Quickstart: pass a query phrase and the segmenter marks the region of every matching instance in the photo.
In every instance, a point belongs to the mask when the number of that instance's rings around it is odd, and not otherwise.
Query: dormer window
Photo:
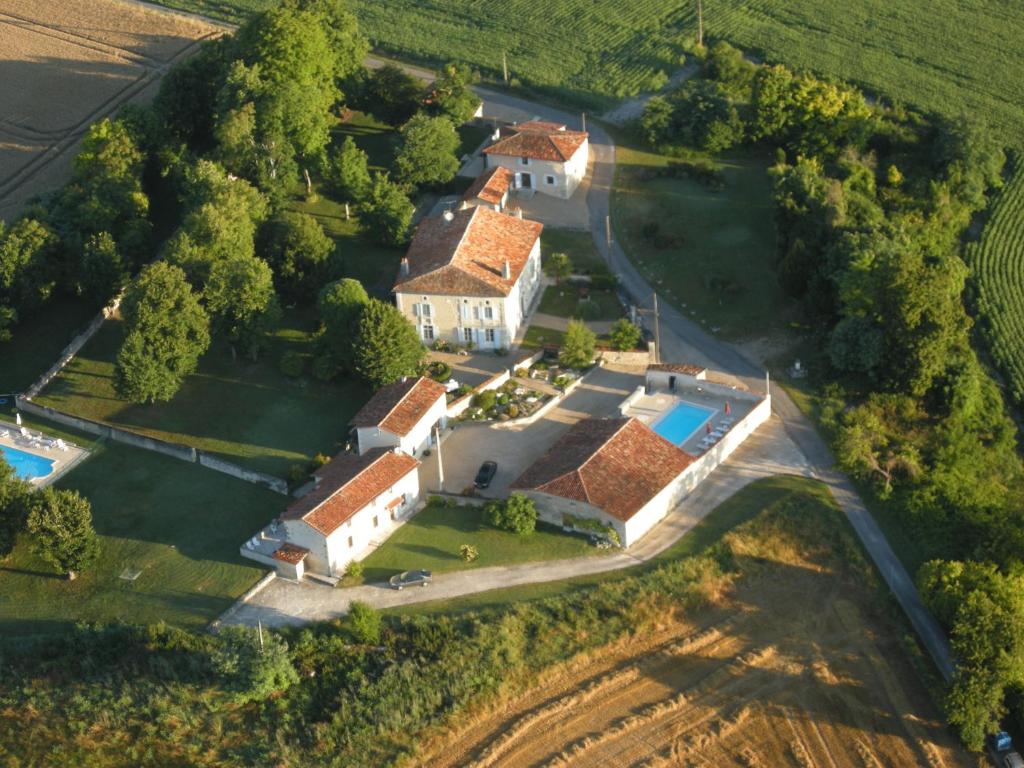
[[[526,157],[521,157],[520,160],[520,164],[524,166],[528,166],[530,163],[530,158]]]

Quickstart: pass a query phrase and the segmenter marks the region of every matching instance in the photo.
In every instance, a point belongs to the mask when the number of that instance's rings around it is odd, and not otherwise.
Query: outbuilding
[[[446,424],[447,400],[445,386],[425,377],[408,377],[379,389],[351,420],[350,425],[354,430],[358,454],[362,454],[379,447],[396,448],[413,457],[420,456],[431,444],[434,427],[443,428]]]

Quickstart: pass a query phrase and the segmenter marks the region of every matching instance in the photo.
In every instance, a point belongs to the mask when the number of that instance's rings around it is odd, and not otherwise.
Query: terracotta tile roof
[[[393,290],[397,293],[490,297],[507,297],[522,272],[543,228],[541,223],[505,215],[481,205],[454,212],[450,221],[442,217],[424,219],[419,224],[407,254],[408,274],[400,272]],[[508,261],[510,278],[503,278],[503,267]]]
[[[309,550],[303,547],[285,541],[272,555],[273,558],[294,565],[298,564],[309,554]]]
[[[446,391],[444,385],[424,377],[415,378],[410,377],[380,388],[355,415],[349,423],[356,427],[379,427],[400,437],[407,436],[439,399],[445,399]]]
[[[321,480],[316,488],[305,496],[293,502],[282,516],[286,520],[300,519],[325,536],[329,535],[372,501],[418,467],[419,462],[411,456],[385,448],[376,448],[362,455],[339,454],[313,474]]]
[[[548,122],[534,121],[510,127],[504,131],[510,135],[501,137],[493,144],[483,149],[484,154],[531,158],[556,162],[568,162],[588,139],[588,132],[566,130],[564,125]]]
[[[463,199],[468,200],[478,198],[493,205],[500,205],[503,197],[511,186],[514,179],[514,172],[501,166],[495,166],[479,176],[464,194]]]
[[[627,521],[650,501],[692,463],[695,459],[634,418],[588,419],[579,422],[557,441],[545,455],[526,470],[513,484],[514,489],[534,490],[591,504],[620,520]]]
[[[659,363],[657,364],[651,364],[647,366],[647,371],[655,371],[684,374],[694,376],[707,372],[705,367],[689,364],[679,364]]]

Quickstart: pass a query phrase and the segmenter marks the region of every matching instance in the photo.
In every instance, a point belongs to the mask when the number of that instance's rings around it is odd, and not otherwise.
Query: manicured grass
[[[332,130],[332,144],[337,147],[341,145],[346,137],[351,136],[359,148],[367,153],[370,169],[389,170],[399,139],[398,132],[390,126],[377,120],[371,115],[354,110]]]
[[[659,178],[643,181],[643,168],[668,165],[668,157],[620,146],[617,150],[618,166],[612,211],[614,227],[622,247],[663,298],[669,300],[690,317],[726,339],[741,339],[784,328],[797,314],[797,305],[783,294],[774,269],[775,247],[774,209],[767,160],[762,154],[736,154],[720,159],[727,184],[725,190],[717,193],[690,179]],[[677,238],[680,244],[660,249],[641,233],[645,224],[657,223],[661,234]]]
[[[171,402],[136,406],[118,398],[113,388],[114,363],[122,338],[121,321],[110,320],[37,400],[40,404],[166,440],[191,445],[253,469],[284,477],[292,463],[305,463],[317,453],[333,454],[346,437],[348,420],[369,395],[367,388],[355,379],[326,384],[307,375],[299,379],[287,378],[278,369],[278,362],[284,351],[293,350],[310,355],[315,319],[310,312],[288,311],[269,348],[256,364],[244,358],[233,362],[225,349],[215,346],[202,358],[198,372],[188,378]]]
[[[12,340],[0,344],[0,394],[21,392],[26,389],[57,360],[60,353],[75,336],[83,329],[99,310],[95,303],[71,296],[57,296],[43,308],[16,325],[12,330]]]
[[[163,622],[198,630],[228,608],[237,597],[259,579],[265,570],[240,558],[237,547],[284,508],[288,500],[265,489],[195,465],[113,443],[92,446],[93,455],[60,480],[58,486],[77,490],[91,500],[95,528],[101,539],[101,557],[98,564],[70,583],[30,551],[26,536],[20,540],[11,556],[0,564],[0,634],[38,634],[64,630],[77,621],[123,621],[139,624]],[[131,582],[118,578],[125,569],[142,570],[137,579]]]
[[[624,316],[625,312],[614,291],[588,289],[587,297],[597,308],[594,314],[588,315],[580,311],[580,303],[586,299],[581,298],[580,287],[567,283],[557,286],[553,285],[546,288],[539,306],[539,312],[561,317],[591,320],[614,320]]]
[[[542,257],[544,261],[553,253],[565,253],[569,258],[572,264],[574,272],[581,274],[588,274],[597,271],[607,271],[606,263],[595,247],[591,233],[572,230],[556,229],[545,227],[541,236]]]
[[[449,506],[441,502],[433,502],[390,536],[386,542],[363,561],[365,582],[380,582],[398,572],[422,568],[439,573],[483,567],[568,558],[603,553],[585,538],[565,533],[555,527],[541,524],[532,534],[519,535],[496,529],[483,521],[483,508],[478,506]],[[460,557],[459,549],[464,543],[477,547],[480,556],[476,561],[467,563]]]
[[[419,613],[457,613],[505,607],[509,604],[559,596],[580,590],[594,588],[611,581],[631,577],[669,561],[702,553],[717,542],[730,531],[764,511],[784,505],[798,505],[815,514],[835,516],[838,525],[848,526],[825,485],[817,481],[793,476],[781,476],[755,481],[718,506],[671,547],[648,562],[633,567],[569,579],[500,589],[453,599],[432,601],[402,608],[387,609],[386,613],[396,615]]]

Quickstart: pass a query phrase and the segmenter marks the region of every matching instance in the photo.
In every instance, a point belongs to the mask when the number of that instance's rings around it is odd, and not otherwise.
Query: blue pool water
[[[18,477],[28,480],[45,477],[52,472],[54,461],[49,459],[6,446],[0,446],[0,453],[7,462],[12,465]]]
[[[685,442],[715,414],[714,410],[694,405],[684,402],[680,402],[651,426],[654,431],[677,446],[681,446]]]

